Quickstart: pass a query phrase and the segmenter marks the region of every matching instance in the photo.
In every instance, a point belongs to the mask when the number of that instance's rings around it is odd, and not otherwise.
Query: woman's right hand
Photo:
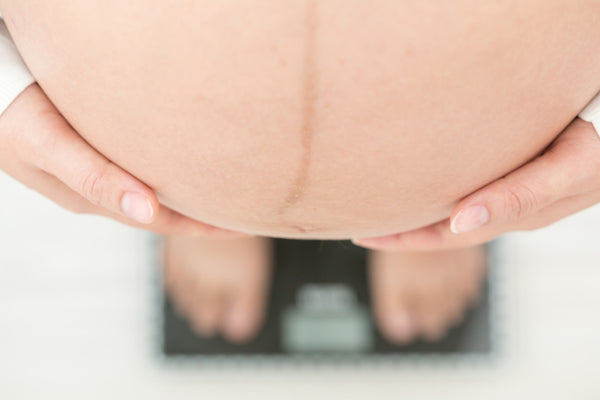
[[[196,221],[161,205],[152,189],[113,163],[94,149],[73,129],[47,97],[37,83],[33,83],[22,92],[0,116],[0,169],[32,189],[40,193],[64,208],[74,212],[104,215],[126,224],[164,234],[183,234],[233,237],[245,234],[230,231]]]

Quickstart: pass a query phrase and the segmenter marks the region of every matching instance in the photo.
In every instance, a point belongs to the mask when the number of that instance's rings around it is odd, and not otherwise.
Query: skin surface
[[[107,1],[95,4],[80,1],[0,0],[0,10],[26,63],[50,99],[72,125],[94,148],[153,188],[164,205],[211,225],[265,236],[330,239],[377,236],[413,229],[446,218],[460,198],[527,162],[546,148],[600,89],[600,30],[598,1],[477,2],[473,0],[434,5],[419,1],[226,1]]]
[[[266,313],[265,305],[269,291],[272,263],[272,239],[258,236],[227,240],[187,236],[171,236],[166,237],[163,250],[165,287],[178,310],[191,323],[191,327],[198,335],[209,336],[220,333],[230,341],[243,342],[252,338],[261,326]]]

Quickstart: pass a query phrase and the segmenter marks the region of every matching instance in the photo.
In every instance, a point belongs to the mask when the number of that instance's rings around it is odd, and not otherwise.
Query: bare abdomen
[[[25,60],[46,93],[80,134],[101,152],[155,188],[163,203],[211,224],[270,236],[336,238],[384,234],[415,228],[446,217],[458,198],[519,166],[546,147],[600,88],[600,26],[593,24],[600,7],[592,1],[587,9],[568,1],[545,1],[497,5],[474,1],[428,9],[424,2],[300,1],[269,4],[255,1],[207,2],[106,2],[101,8],[79,1],[3,1],[0,8]]]

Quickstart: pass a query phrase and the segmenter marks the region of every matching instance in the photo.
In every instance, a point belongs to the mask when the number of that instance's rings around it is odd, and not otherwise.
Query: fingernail
[[[130,192],[126,192],[121,199],[121,208],[124,214],[130,218],[141,223],[150,223],[154,214],[154,212],[150,200],[146,197],[138,193]]]
[[[476,229],[486,224],[489,220],[489,211],[483,206],[472,206],[466,209],[461,210],[451,223],[451,231],[454,233],[462,233]]]

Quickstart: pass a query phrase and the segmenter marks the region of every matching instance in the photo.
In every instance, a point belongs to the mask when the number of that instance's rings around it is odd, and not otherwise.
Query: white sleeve
[[[600,135],[600,93],[598,93],[595,98],[591,100],[585,108],[579,113],[579,117],[584,120],[592,123],[597,133]]]
[[[10,35],[3,20],[0,17],[0,115],[4,112],[16,97],[28,86],[35,81],[22,59]]]

